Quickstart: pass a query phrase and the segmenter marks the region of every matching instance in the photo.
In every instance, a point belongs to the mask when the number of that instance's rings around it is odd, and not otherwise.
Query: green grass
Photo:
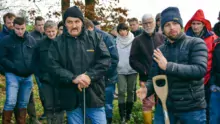
[[[132,113],[132,116],[130,122],[127,123],[129,124],[143,124],[142,106],[141,102],[139,101],[141,100],[137,100],[137,102],[135,102]],[[35,82],[34,84],[33,90],[34,92],[35,106],[38,118],[39,117],[40,117],[43,112],[43,110],[40,100],[38,92],[38,88]],[[4,79],[0,81],[0,109],[1,111],[4,105],[5,97],[5,86]],[[114,100],[114,104],[113,117],[113,124],[119,124],[120,122],[120,118],[118,110],[118,100]],[[46,121],[42,121],[41,120],[42,124],[46,124]],[[2,117],[0,117],[0,124],[2,120]],[[12,124],[15,124],[15,120],[14,119]],[[28,121],[28,115],[27,117],[27,123]]]

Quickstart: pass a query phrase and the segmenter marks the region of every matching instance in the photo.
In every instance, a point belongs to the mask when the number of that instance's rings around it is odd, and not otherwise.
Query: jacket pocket
[[[196,99],[194,95],[194,89],[193,89],[191,84],[189,84],[189,91],[191,96],[193,100],[197,100]]]
[[[32,45],[26,45],[26,49],[27,51],[25,52],[31,52],[28,54],[32,54],[34,50],[34,46]]]
[[[87,59],[88,63],[94,62],[93,61],[95,57],[95,50],[93,49],[86,49],[86,56],[88,56],[83,59]]]
[[[190,95],[191,95],[193,100],[196,101],[200,101],[205,98],[205,95],[204,86],[199,86],[195,87],[194,85],[194,88],[192,84],[189,84]]]
[[[94,57],[95,50],[93,49],[87,49],[86,52],[89,57]]]
[[[76,91],[78,90],[73,86],[72,87],[66,88],[59,88],[59,95],[60,105],[62,109],[67,110],[73,110],[77,108],[79,104],[79,99]]]
[[[17,44],[13,44],[11,45],[7,45],[6,48],[13,54],[19,54],[21,52],[18,45]]]

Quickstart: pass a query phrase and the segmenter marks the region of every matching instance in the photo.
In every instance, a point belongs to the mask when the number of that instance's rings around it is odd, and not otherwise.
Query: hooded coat
[[[208,56],[207,71],[204,78],[205,78],[204,80],[204,84],[207,84],[209,82],[210,76],[212,65],[212,61],[213,55],[212,55],[214,48],[214,42],[216,38],[217,40],[217,36],[212,32],[212,29],[210,21],[206,19],[205,18],[203,11],[204,10],[198,9],[200,10],[197,10],[195,14],[193,16],[187,23],[184,30],[185,30],[186,34],[186,35],[190,36],[194,36],[193,29],[192,31],[191,25],[193,21],[201,21],[204,25],[205,26],[204,31],[205,31],[203,35],[199,38],[201,38],[205,41],[208,51]]]

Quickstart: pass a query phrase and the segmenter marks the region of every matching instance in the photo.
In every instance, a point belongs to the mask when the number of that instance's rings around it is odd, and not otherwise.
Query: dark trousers
[[[205,85],[205,97],[207,105],[206,112],[207,124],[209,123],[210,116],[209,111],[210,105],[209,107],[210,101],[211,92],[210,87],[210,83],[208,82],[209,83]]]
[[[41,89],[42,93],[42,94],[44,97],[44,102],[45,112],[58,111],[60,110],[60,106],[59,93],[57,89],[50,85],[45,83],[42,83]]]
[[[27,112],[30,118],[35,119],[37,118],[35,106],[34,95],[33,91],[32,90],[28,105],[27,110]],[[39,95],[43,108],[46,108],[44,106],[44,102],[45,98],[43,96],[41,89],[42,85],[41,82],[40,82],[38,77],[36,75],[35,77],[39,91]]]
[[[58,90],[54,87],[48,84],[44,83],[42,83],[41,86],[42,95],[44,96],[44,107],[47,118],[47,120],[48,124],[62,124],[64,119],[64,112],[61,110],[60,105],[59,94]]]
[[[27,108],[27,112],[30,118],[36,119],[37,118],[35,106],[34,95],[34,94],[32,90],[29,101]]]

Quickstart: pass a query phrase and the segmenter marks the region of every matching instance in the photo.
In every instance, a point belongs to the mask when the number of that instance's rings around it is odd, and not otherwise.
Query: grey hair
[[[144,20],[148,19],[152,19],[151,18],[155,21],[155,19],[153,15],[148,13],[146,15],[145,13],[142,17],[142,22],[144,22]]]
[[[44,26],[44,30],[45,30],[50,27],[56,27],[57,29],[57,24],[53,21],[51,20],[49,20],[45,22]]]

